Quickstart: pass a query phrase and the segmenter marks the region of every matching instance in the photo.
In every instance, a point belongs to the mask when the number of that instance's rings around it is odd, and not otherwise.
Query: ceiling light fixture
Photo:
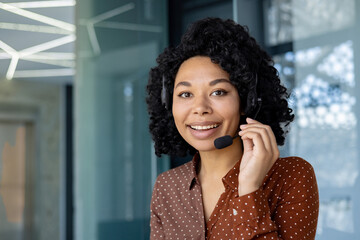
[[[15,55],[16,53],[17,55],[17,51],[11,47],[7,44],[0,40],[0,48],[4,50],[5,52],[11,56]]]
[[[70,7],[75,5],[77,3],[74,1],[34,1],[30,2],[25,2],[7,3],[7,4],[15,7],[22,8],[40,8],[59,7]]]
[[[0,29],[4,29],[21,31],[38,32],[42,33],[59,34],[70,34],[73,32],[66,30],[56,27],[50,26],[33,25],[27,24],[10,23],[4,22],[0,22]]]
[[[66,76],[72,76],[75,74],[75,70],[71,68],[67,68],[63,69],[56,69],[36,70],[30,70],[16,71],[16,73],[14,75],[15,78],[21,78],[40,77],[47,77]]]
[[[11,56],[11,60],[6,76],[7,81],[12,79],[19,59],[19,55],[17,51],[2,41],[0,39],[0,48],[4,50],[7,54]]]
[[[94,27],[95,26],[91,23],[88,23],[86,26],[88,33],[90,42],[93,50],[96,56],[97,55],[101,53],[101,51],[100,46],[98,41]]]
[[[24,56],[21,58],[26,59],[30,59],[28,60],[34,59],[53,60],[74,60],[75,58],[75,54],[70,52],[38,52],[40,53],[30,55],[28,56]]]
[[[13,77],[14,73],[16,69],[19,58],[19,56],[17,55],[13,55],[7,72],[6,77],[7,80],[11,80]]]
[[[138,24],[128,23],[124,23],[108,21],[103,21],[105,22],[98,23],[97,22],[96,27],[102,27],[107,28],[120,29],[136,31],[155,32],[162,32],[162,27],[158,26],[150,25]]]
[[[11,58],[11,57],[8,53],[4,52],[1,51],[0,54],[0,59],[7,59]]]
[[[63,45],[75,41],[76,38],[75,35],[68,35],[68,36],[53,40],[42,44],[36,45],[32,47],[24,49],[18,52],[14,49],[5,43],[0,40],[0,48],[2,49],[10,55],[11,55],[12,59],[9,66],[6,76],[6,79],[11,80],[14,76],[14,75],[17,65],[19,58],[23,58],[30,55],[43,51]]]
[[[109,11],[94,17],[90,19],[90,22],[93,24],[103,21],[110,18],[121,14],[133,9],[135,6],[135,4],[133,3],[129,3],[122,6]]]
[[[53,40],[42,44],[36,45],[32,47],[25,49],[24,49],[19,52],[20,57],[28,56],[29,55],[43,51],[60,46],[75,41],[76,38],[75,35],[68,35],[68,36]]]
[[[31,19],[50,25],[54,26],[73,32],[75,32],[75,26],[66,22],[61,21],[56,19],[44,16],[30,11],[24,10],[20,8],[4,3],[0,2],[0,9],[2,9],[22,16]]]
[[[134,3],[129,3],[122,6],[101,14],[90,19],[83,19],[79,21],[81,25],[85,25],[87,29],[91,45],[93,50],[96,56],[97,55],[101,53],[101,51],[100,46],[98,41],[94,27],[94,25],[100,22],[115,16],[119,15],[128,11],[136,7]]]

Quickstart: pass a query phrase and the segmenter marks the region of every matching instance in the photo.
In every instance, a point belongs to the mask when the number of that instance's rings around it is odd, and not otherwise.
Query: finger
[[[243,139],[244,152],[249,152],[253,150],[253,145],[254,147],[253,141],[250,139],[245,139],[247,138]]]
[[[265,128],[267,132],[270,139],[271,147],[272,149],[272,153],[274,154],[274,159],[276,160],[279,156],[279,151],[276,139],[274,133],[271,128],[270,126],[266,125],[264,125]]]
[[[246,120],[247,123],[261,123],[251,118],[247,117]]]
[[[266,129],[267,132],[270,139],[271,146],[273,153],[277,156],[276,158],[280,157],[279,156],[279,152],[277,142],[274,133],[269,125],[265,125],[259,122],[252,119],[249,119],[249,124],[245,124],[240,126],[240,129],[246,129],[250,127],[257,127]]]
[[[267,148],[266,148],[262,137],[260,133],[251,131],[246,131],[248,132],[245,132],[240,135],[243,141],[251,140],[253,143],[254,154],[259,155],[267,154],[268,152]],[[247,147],[249,148],[250,146],[248,141],[247,142]],[[245,149],[245,146],[244,147]]]
[[[266,129],[262,127],[247,127],[247,128],[241,131],[240,131],[239,135],[242,136],[249,132],[257,133],[260,135],[265,147],[267,151],[272,152],[273,150],[273,149],[270,137]]]

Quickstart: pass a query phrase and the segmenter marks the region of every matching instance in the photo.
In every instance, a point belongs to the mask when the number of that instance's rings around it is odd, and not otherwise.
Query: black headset
[[[165,107],[165,109],[169,110],[171,105],[170,100],[170,95],[167,90],[165,83],[166,80],[164,74],[162,77],[162,82],[161,99],[162,105],[166,106]]]
[[[256,112],[250,117],[255,120],[260,110],[262,105],[262,101],[261,97],[258,97],[258,88],[257,90],[258,84],[258,78],[256,73],[255,76],[255,80],[252,85],[253,86],[250,86],[248,95],[247,100],[247,106],[245,110],[245,112]]]

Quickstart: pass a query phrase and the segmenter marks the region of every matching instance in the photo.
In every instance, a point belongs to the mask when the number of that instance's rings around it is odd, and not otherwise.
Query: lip
[[[217,122],[212,122],[208,121],[206,122],[194,122],[190,124],[187,124],[187,128],[188,128],[192,136],[197,139],[201,140],[209,138],[217,132],[221,125],[221,123]],[[202,126],[215,125],[215,124],[219,125],[218,127],[210,129],[205,129],[197,130],[193,129],[190,127],[191,125],[194,126],[194,125],[198,126]]]
[[[203,121],[201,122],[193,122],[185,125],[190,126],[195,126],[193,125],[200,126],[205,126],[218,124],[219,126],[220,124],[219,122],[209,121]]]

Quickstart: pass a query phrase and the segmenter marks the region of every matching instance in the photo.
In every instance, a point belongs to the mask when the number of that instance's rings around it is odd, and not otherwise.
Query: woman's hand
[[[267,173],[271,168],[279,156],[279,152],[274,134],[270,126],[261,123],[248,117],[246,120],[248,124],[241,125],[239,134],[242,139],[244,148],[239,173],[239,197],[257,190],[261,185]]]

